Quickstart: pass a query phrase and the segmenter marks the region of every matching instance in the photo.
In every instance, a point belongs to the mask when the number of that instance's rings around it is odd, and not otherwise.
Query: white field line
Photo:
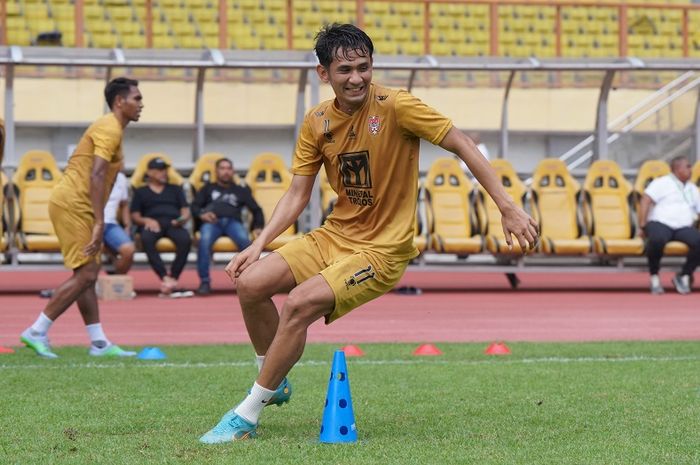
[[[551,357],[516,359],[466,360],[441,360],[431,359],[409,360],[370,360],[352,359],[347,362],[351,366],[398,365],[410,366],[435,365],[463,365],[467,366],[488,365],[493,365],[562,364],[585,363],[620,363],[643,362],[665,363],[670,362],[700,361],[700,355],[694,356],[661,357],[651,356],[605,357],[578,357],[574,358],[560,357]],[[0,370],[58,369],[79,369],[150,368],[168,368],[181,369],[250,367],[256,363],[245,361],[190,363],[134,361],[127,363],[123,362],[107,363],[80,363],[58,364],[54,366],[47,364],[30,364],[22,365],[0,364]],[[330,366],[330,361],[307,360],[296,363],[295,367],[316,366]]]

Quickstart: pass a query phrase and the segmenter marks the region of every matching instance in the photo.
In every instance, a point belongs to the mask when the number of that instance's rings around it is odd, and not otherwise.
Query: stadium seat
[[[207,182],[216,182],[216,173],[215,166],[217,161],[226,157],[222,154],[213,152],[201,155],[197,160],[188,180],[189,184],[192,188],[193,194],[200,190]]]
[[[585,234],[582,218],[579,213],[578,205],[581,193],[579,183],[571,176],[565,163],[558,159],[548,158],[540,161],[533,174],[533,180],[531,188],[533,203],[533,216],[539,223],[541,238],[540,251],[546,254],[567,255],[580,255],[589,253],[592,249],[591,238]]]
[[[245,179],[252,192],[254,198],[262,209],[266,223],[270,219],[275,207],[291,183],[291,175],[283,159],[279,155],[272,153],[261,153],[254,158]],[[292,225],[277,238],[267,245],[267,250],[273,250],[300,236],[295,225]]]
[[[51,153],[44,151],[34,150],[26,153],[21,157],[17,169],[13,177],[13,181],[19,201],[19,225],[18,230],[19,244],[22,249],[30,251],[56,251],[60,250],[58,239],[55,234],[49,215],[48,202],[52,191],[62,176]]]
[[[648,160],[643,163],[638,172],[634,185],[635,209],[639,213],[639,203],[646,187],[657,177],[664,176],[671,172],[670,167],[664,160]],[[677,256],[687,254],[688,250],[687,246],[683,243],[678,241],[671,241],[666,246],[664,250],[664,254]]]
[[[432,222],[431,239],[431,248],[437,252],[464,255],[481,252],[483,248],[483,238],[479,233],[478,221],[474,207],[476,199],[472,182],[465,175],[459,162],[455,158],[442,157],[435,160],[428,171],[425,181],[426,200]]]
[[[589,211],[590,233],[594,240],[595,253],[606,255],[641,255],[644,251],[644,244],[642,239],[635,234],[635,224],[632,205],[633,205],[632,188],[629,182],[625,179],[619,166],[616,162],[609,160],[597,160],[590,167],[584,182],[584,190]]]
[[[153,159],[159,157],[166,161],[170,166],[168,169],[168,182],[174,184],[181,185],[185,182],[180,174],[175,169],[172,165],[172,161],[170,157],[163,153],[150,153],[142,156],[137,165],[130,179],[131,186],[135,189],[144,186],[146,182],[147,170],[148,162]]]
[[[483,186],[479,185],[479,193],[482,207],[479,211],[483,216],[481,220],[482,228],[486,241],[486,247],[488,251],[496,255],[513,254],[522,254],[522,249],[519,243],[513,237],[513,246],[510,250],[505,240],[505,236],[502,228],[500,211],[493,200],[487,193]],[[524,204],[527,191],[525,184],[521,181],[510,162],[504,159],[495,159],[490,162],[507,193],[513,200],[517,206],[524,208]]]
[[[426,205],[425,196],[425,188],[419,181],[418,191],[418,195],[414,226],[414,238],[413,243],[420,253],[422,253],[427,249],[430,242],[430,236],[431,224],[429,210]]]
[[[634,185],[634,191],[639,194],[642,194],[651,181],[657,177],[666,175],[670,173],[670,166],[665,161],[659,160],[648,160],[643,163],[638,172]]]

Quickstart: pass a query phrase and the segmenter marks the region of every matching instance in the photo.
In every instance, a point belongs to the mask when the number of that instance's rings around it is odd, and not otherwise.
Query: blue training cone
[[[165,354],[160,348],[156,347],[144,347],[141,351],[137,356],[138,359],[145,360],[163,360],[167,358]]]
[[[346,363],[344,350],[336,350],[334,355],[320,433],[320,443],[348,443],[357,441],[357,435]]]

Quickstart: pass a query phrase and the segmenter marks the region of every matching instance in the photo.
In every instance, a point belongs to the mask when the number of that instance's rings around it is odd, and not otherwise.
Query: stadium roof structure
[[[197,82],[193,160],[203,152],[204,143],[203,92],[206,71],[212,69],[292,69],[300,71],[295,114],[295,132],[298,132],[306,110],[306,93],[309,86],[312,105],[318,102],[319,84],[315,74],[308,71],[316,69],[317,61],[313,53],[300,51],[259,51],[204,49],[200,50],[126,49],[112,49],[2,46],[0,50],[0,65],[5,66],[5,101],[6,151],[12,160],[14,149],[13,83],[15,67],[33,66],[106,67],[107,80],[111,79],[111,68],[185,68],[197,70]],[[593,158],[606,158],[608,133],[607,104],[615,73],[623,71],[700,71],[700,59],[643,59],[632,57],[608,58],[554,58],[550,59],[498,57],[387,56],[376,55],[374,65],[375,70],[393,70],[410,71],[406,88],[411,89],[418,71],[474,71],[511,73],[503,92],[499,156],[506,156],[508,145],[508,98],[516,73],[532,71],[598,71],[606,73],[600,85],[593,152]],[[696,107],[694,128],[695,142],[692,153],[698,158],[700,135],[700,105]]]

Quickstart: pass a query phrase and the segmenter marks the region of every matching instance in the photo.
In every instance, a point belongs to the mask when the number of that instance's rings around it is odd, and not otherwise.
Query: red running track
[[[518,291],[511,290],[502,274],[454,272],[429,272],[409,270],[400,284],[423,288],[422,295],[388,294],[356,310],[329,326],[319,322],[311,326],[308,341],[316,342],[351,343],[376,342],[473,342],[496,341],[700,340],[700,293],[683,296],[676,294],[670,283],[671,274],[662,276],[668,290],[664,296],[650,296],[647,286],[648,278],[644,273],[520,274],[522,282]],[[101,313],[107,336],[123,345],[239,343],[248,342],[237,298],[223,272],[217,270],[213,277],[214,295],[184,299],[163,299],[156,296],[158,281],[149,269],[132,271],[138,296],[132,301],[101,301]],[[38,289],[56,286],[70,275],[68,271],[6,271],[0,268],[0,346],[16,346],[21,331],[32,323],[47,301],[38,297]],[[53,345],[85,345],[88,339],[77,309],[74,305],[57,322],[50,331]],[[195,271],[187,270],[180,283],[192,289],[198,284]],[[281,306],[285,296],[279,296],[274,299]]]

